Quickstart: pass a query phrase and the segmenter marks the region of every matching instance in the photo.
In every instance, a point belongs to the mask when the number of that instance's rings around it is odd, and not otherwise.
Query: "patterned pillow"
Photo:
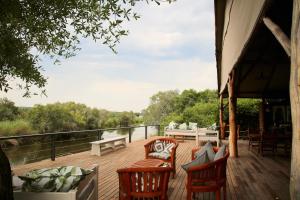
[[[195,130],[193,131],[197,130],[197,123],[189,122],[189,126],[187,127],[191,130]]]
[[[176,128],[178,124],[173,121],[171,121],[168,126],[169,131],[170,130],[172,130],[176,129]]]
[[[182,165],[182,168],[186,171],[190,168],[195,166],[199,166],[208,162],[209,162],[208,156],[206,151],[205,151],[194,160],[186,164]]]
[[[182,130],[187,130],[187,124],[185,123],[183,123],[179,125],[179,129]]]
[[[19,176],[20,179],[24,181],[22,187],[22,191],[31,192],[67,192],[72,189],[76,188],[81,180],[88,174],[92,172],[91,170],[86,170],[79,167],[69,166],[61,166],[63,167],[49,168],[34,170],[28,172],[23,176]]]
[[[215,152],[213,151],[213,147],[210,141],[208,141],[201,149],[196,152],[195,153],[195,157],[197,157],[203,154],[203,152],[205,152],[206,150],[209,160],[212,161],[213,161],[215,157]]]
[[[176,145],[173,143],[166,143],[164,146],[164,151],[169,152],[167,153],[171,153],[172,152],[172,148]]]
[[[158,153],[163,151],[164,149],[164,145],[162,141],[158,140],[156,140],[154,144],[154,148],[153,146],[155,152],[159,152]]]

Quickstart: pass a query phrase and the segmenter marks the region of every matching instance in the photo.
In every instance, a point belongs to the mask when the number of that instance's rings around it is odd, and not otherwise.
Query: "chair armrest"
[[[197,147],[195,148],[193,148],[192,151],[191,160],[194,160],[195,158],[195,153],[201,148]]]

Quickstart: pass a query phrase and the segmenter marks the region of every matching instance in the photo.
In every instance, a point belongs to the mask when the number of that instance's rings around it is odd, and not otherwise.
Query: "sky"
[[[178,0],[171,4],[163,3],[159,6],[154,3],[147,4],[143,3],[138,5],[137,12],[142,16],[138,21],[133,20],[125,25],[129,30],[129,35],[122,38],[117,48],[118,53],[114,54],[108,47],[88,39],[81,40],[81,51],[74,57],[62,61],[60,65],[54,65],[50,62],[44,61],[40,64],[45,68],[43,74],[49,79],[46,88],[47,96],[33,96],[29,98],[22,97],[24,91],[14,89],[6,93],[1,92],[1,96],[6,97],[15,102],[16,106],[32,106],[36,104],[42,104],[72,101],[85,104],[90,107],[100,108],[115,111],[133,111],[138,112],[147,107],[150,102],[149,98],[159,91],[193,89],[200,91],[206,89],[217,89],[217,81],[214,45],[214,21],[213,0]]]

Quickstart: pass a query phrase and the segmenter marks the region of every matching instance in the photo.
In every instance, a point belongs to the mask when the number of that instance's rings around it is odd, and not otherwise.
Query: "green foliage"
[[[0,65],[1,69],[0,74],[0,91],[8,91],[11,87],[10,79],[15,78],[22,80],[26,84],[18,85],[26,91],[24,95],[29,96],[31,86],[34,85],[40,88],[44,88],[47,80],[41,73],[41,66],[38,65],[41,55],[48,55],[57,62],[61,57],[68,58],[75,55],[79,50],[78,45],[82,37],[87,38],[91,38],[95,41],[100,42],[115,51],[116,44],[119,43],[121,37],[128,34],[128,30],[123,28],[123,23],[140,17],[133,9],[136,4],[140,0],[78,0],[74,1],[70,0],[50,0],[26,0],[22,1],[18,0],[0,1]],[[173,0],[166,0],[170,2]],[[154,1],[158,4],[160,2]]]
[[[163,118],[160,124],[163,127],[167,126],[171,121],[175,121],[173,122],[179,123],[179,124],[184,122],[184,118],[183,118],[182,114],[178,114],[174,112],[175,113],[171,113]]]
[[[69,131],[74,130],[81,130],[103,128],[112,128],[120,126],[129,126],[134,125],[140,122],[137,117],[135,113],[131,112],[111,112],[104,110],[92,109],[83,104],[80,104],[72,102],[68,102],[66,103],[58,103],[43,105],[35,105],[30,111],[29,118],[33,128],[43,133],[46,132]]]
[[[240,124],[242,129],[245,129],[249,127],[257,127],[259,116],[259,110],[261,102],[261,100],[255,99],[238,99],[237,104],[237,123]]]
[[[163,118],[175,111],[175,107],[176,97],[178,97],[178,91],[173,90],[169,90],[171,91],[159,92],[150,98],[150,104],[143,112],[144,120],[145,124],[160,124]]]
[[[176,109],[179,113],[183,112],[186,107],[194,106],[199,100],[199,96],[198,92],[192,89],[188,89],[190,90],[185,90],[176,98],[175,103]]]
[[[9,136],[22,135],[35,133],[34,132],[32,128],[31,125],[28,121],[24,120],[16,120],[14,121],[1,121],[0,124],[0,136]]]
[[[207,127],[218,121],[218,104],[216,103],[197,103],[197,104],[191,107],[187,107],[184,111],[183,114],[183,118],[185,122],[195,122],[197,123],[199,127]]]
[[[17,117],[19,113],[19,111],[17,107],[15,106],[14,102],[11,101],[6,98],[0,98],[0,121],[11,120],[15,120]]]
[[[218,124],[219,120],[219,112],[218,108],[219,104],[217,90],[206,90],[198,92],[194,90],[190,89],[189,90],[185,90],[180,94],[176,93],[176,95],[170,95],[169,92],[160,92],[156,94],[151,98],[151,102],[147,109],[144,112],[144,119],[146,123],[153,123],[160,124],[164,126],[168,125],[172,120],[178,123],[189,122],[197,122],[199,127],[205,127],[209,126],[214,123]],[[237,106],[237,123],[240,124],[242,129],[249,127],[256,127],[258,122],[258,116],[260,100],[250,99],[238,99]],[[224,110],[224,121],[228,124],[228,106]],[[156,98],[161,96],[167,97],[169,98]],[[223,103],[226,104],[226,99]]]

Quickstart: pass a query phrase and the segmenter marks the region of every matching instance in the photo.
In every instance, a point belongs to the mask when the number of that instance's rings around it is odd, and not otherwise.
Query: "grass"
[[[16,120],[14,121],[0,121],[0,136],[11,136],[22,135],[31,134],[35,132],[32,127],[30,123],[28,121],[24,120]]]

